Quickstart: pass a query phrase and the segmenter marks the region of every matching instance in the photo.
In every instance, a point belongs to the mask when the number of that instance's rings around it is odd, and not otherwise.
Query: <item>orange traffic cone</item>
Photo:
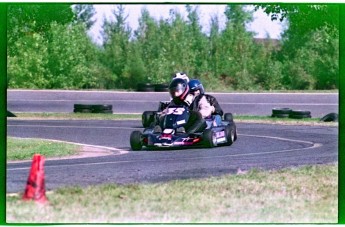
[[[29,176],[27,182],[25,192],[22,198],[24,200],[33,200],[39,203],[46,203],[47,199],[45,193],[45,187],[44,166],[44,161],[45,161],[44,157],[38,154],[34,154],[32,164]]]

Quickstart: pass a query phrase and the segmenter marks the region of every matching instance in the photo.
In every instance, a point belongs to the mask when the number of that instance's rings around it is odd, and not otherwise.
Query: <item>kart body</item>
[[[152,123],[153,122],[162,115],[161,111],[152,111],[153,112],[152,122],[145,128],[143,132],[139,131],[132,131],[130,138],[130,142],[132,150],[141,150],[143,146],[149,149],[174,148],[172,149],[191,147],[213,147],[226,145],[230,146],[237,138],[237,129],[231,113],[226,113],[221,125],[216,126],[211,122],[208,125],[203,131],[190,133],[186,132],[184,128],[189,120],[190,112],[186,106],[169,106],[166,111],[161,126],[153,126]],[[168,106],[166,102],[161,102],[159,108],[164,109]],[[208,121],[213,121],[212,118],[204,120]],[[145,111],[143,117],[144,120]]]

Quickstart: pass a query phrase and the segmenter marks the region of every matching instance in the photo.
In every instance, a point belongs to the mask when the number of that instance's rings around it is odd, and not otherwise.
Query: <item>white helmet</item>
[[[189,78],[186,73],[182,72],[177,72],[179,73],[175,73],[173,76],[173,79],[178,78],[180,78],[184,80],[188,83],[189,82]]]

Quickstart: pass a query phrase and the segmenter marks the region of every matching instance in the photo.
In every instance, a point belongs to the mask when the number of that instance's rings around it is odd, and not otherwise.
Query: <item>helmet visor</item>
[[[180,97],[183,93],[185,90],[185,86],[182,85],[184,84],[180,84],[180,83],[175,86],[177,87],[174,87],[170,88],[170,93],[171,97]]]

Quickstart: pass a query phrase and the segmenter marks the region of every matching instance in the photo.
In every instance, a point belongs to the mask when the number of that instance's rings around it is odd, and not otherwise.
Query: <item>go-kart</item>
[[[149,149],[154,148],[203,147],[212,147],[224,145],[232,145],[237,138],[237,129],[231,113],[226,113],[221,125],[213,126],[212,122],[208,122],[211,124],[204,123],[208,125],[204,130],[191,132],[190,132],[184,128],[189,124],[188,120],[192,118],[191,113],[186,106],[170,106],[167,110],[166,114],[160,119],[161,123],[155,125],[151,122],[150,126],[145,128],[143,132],[137,130],[132,132],[130,136],[130,143],[132,150],[137,151],[145,147]],[[156,111],[152,117],[154,122],[161,116],[161,112]],[[208,120],[204,121],[213,121],[212,119]]]

